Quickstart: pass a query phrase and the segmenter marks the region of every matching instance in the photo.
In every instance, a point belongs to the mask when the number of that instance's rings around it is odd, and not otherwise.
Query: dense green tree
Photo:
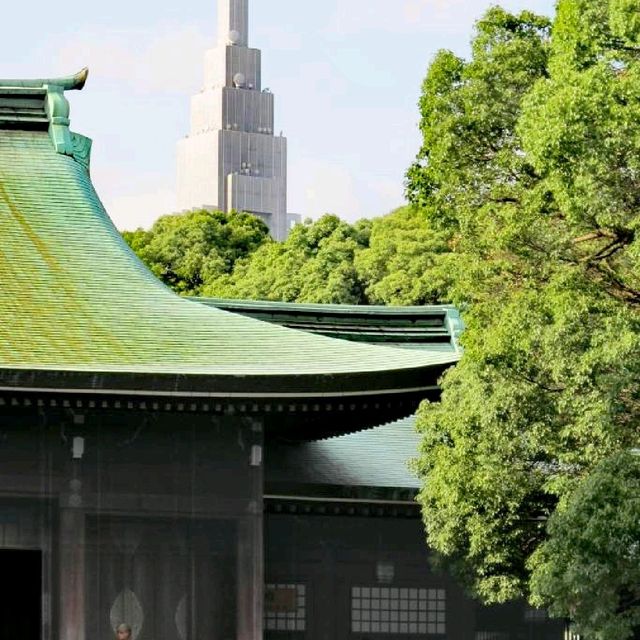
[[[522,146],[516,129],[523,99],[536,81],[547,73],[549,20],[527,12],[514,16],[498,8],[493,8],[479,22],[472,46],[473,58],[467,63],[448,51],[439,51],[430,67],[422,88],[420,106],[423,143],[415,164],[408,171],[407,194],[413,204],[419,205],[437,227],[449,229],[461,229],[464,224],[471,224],[473,216],[464,215],[481,207],[508,203],[515,198],[513,191],[527,187],[531,166],[520,152]]]
[[[640,493],[640,455],[625,452],[603,460],[568,499],[564,508],[553,515],[549,523],[549,538],[534,554],[531,563],[534,569],[532,582],[539,604],[551,603],[552,611],[561,616],[570,616],[582,622],[577,630],[586,637],[613,640],[640,636]]]
[[[333,215],[326,215],[316,221],[308,220],[294,228],[286,241],[279,243],[268,240],[266,227],[257,219],[247,214],[200,211],[160,218],[150,230],[124,231],[123,236],[130,246],[157,276],[179,293],[187,295],[303,302],[356,304],[426,304],[444,301],[451,283],[448,261],[450,254],[450,233],[432,228],[424,214],[413,207],[402,207],[385,216],[350,224]]]
[[[233,273],[228,278],[206,286],[203,291],[205,295],[225,297],[318,303],[364,303],[364,291],[354,266],[354,257],[359,250],[367,245],[370,231],[370,222],[364,221],[351,225],[332,215],[326,215],[314,222],[308,220],[293,228],[285,242],[265,244],[249,257],[237,264]]]
[[[386,215],[372,220],[369,246],[358,252],[355,257],[355,268],[364,289],[367,302],[371,304],[396,305],[414,305],[439,303],[446,300],[451,283],[449,264],[451,253],[449,244],[450,234],[433,228],[426,219],[424,214],[415,207],[405,206]]]
[[[385,216],[370,220],[362,220],[352,225],[332,215],[326,215],[314,222],[308,220],[294,228],[286,242],[266,244],[237,264],[232,274],[202,288],[204,295],[223,297],[276,300],[292,302],[401,305],[443,302],[450,284],[447,260],[451,256],[448,232],[433,229],[422,212],[413,207],[402,207]]]
[[[238,260],[245,257],[264,244],[270,244],[267,226],[257,218],[247,213],[199,210],[183,214],[162,216],[148,231],[140,229],[123,233],[124,239],[156,276],[180,294],[189,295],[199,295],[204,285],[213,286],[215,282],[230,273]]]
[[[545,547],[550,555],[535,554],[543,542],[556,540],[559,530],[545,524],[551,515],[555,522],[601,461],[634,447],[640,439],[640,366],[638,206],[640,202],[639,159],[640,54],[637,44],[638,0],[560,0],[551,37],[548,22],[527,12],[515,16],[494,8],[479,22],[469,63],[445,52],[437,56],[425,80],[421,102],[423,147],[408,175],[408,194],[434,227],[451,234],[452,298],[465,308],[464,354],[460,365],[444,377],[442,403],[424,406],[419,419],[425,442],[418,467],[425,481],[421,496],[428,540],[488,603],[526,595],[589,628],[595,640],[611,639],[605,627],[596,628],[585,617],[585,603],[573,602],[569,610],[539,581],[531,583],[531,572],[553,563],[553,546]]]

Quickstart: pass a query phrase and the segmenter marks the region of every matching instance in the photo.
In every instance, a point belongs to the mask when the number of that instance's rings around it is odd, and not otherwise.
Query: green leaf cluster
[[[237,266],[232,274],[221,286],[215,285],[204,290],[206,295],[235,298],[289,301],[302,301],[314,303],[359,303],[364,295],[353,264],[355,255],[368,242],[370,223],[364,221],[352,226],[333,215],[325,215],[316,222],[306,221],[292,229],[286,242],[266,244]]]
[[[230,273],[238,261],[252,253],[260,246],[269,242],[268,229],[264,223],[250,214],[233,211],[229,213],[205,210],[197,210],[188,213],[164,216],[158,219],[149,230],[124,231],[122,236],[132,249],[159,279],[182,295],[200,295],[206,286],[210,287]]]
[[[540,560],[552,566],[555,546],[540,547],[560,535],[552,524],[566,506],[580,500],[581,489],[598,469],[640,442],[640,275],[638,231],[640,196],[640,51],[636,47],[639,0],[560,0],[554,24],[528,12],[515,15],[493,8],[478,23],[469,62],[442,51],[429,68],[420,103],[423,147],[407,175],[407,194],[434,227],[450,235],[451,296],[465,311],[464,356],[459,366],[444,377],[442,403],[422,407],[419,420],[425,443],[417,467],[425,479],[420,498],[429,542],[487,603],[531,595],[537,604],[553,604],[555,614],[574,618],[594,639],[629,638],[632,631],[617,619],[629,589],[622,575],[615,589],[617,608],[608,603],[587,620],[588,605],[560,600],[542,579],[531,580]],[[581,575],[568,556],[556,565],[577,594]],[[549,555],[535,555],[543,547]]]
[[[450,233],[432,228],[422,211],[406,206],[374,220],[363,219],[352,225],[329,213],[315,221],[307,220],[293,228],[286,242],[274,242],[268,235],[268,229],[259,219],[247,213],[211,211],[205,210],[161,217],[149,230],[124,231],[123,235],[128,244],[158,278],[182,295],[313,303],[418,305],[445,301],[452,282],[448,262],[451,255]]]
[[[552,611],[564,616],[568,611],[580,624],[577,630],[586,637],[607,640],[636,637],[640,632],[640,488],[640,455],[627,452],[615,455],[599,464],[549,521],[549,537],[532,556],[530,564],[533,571],[532,584],[536,602],[542,604],[550,602]]]
[[[451,283],[449,261],[451,257],[450,236],[448,232],[436,229],[430,225],[423,212],[414,207],[402,207],[386,216],[372,220],[368,246],[356,255],[354,265],[365,294],[365,302],[369,304],[394,305],[402,306],[440,303],[446,301]]]
[[[412,207],[402,207],[385,216],[371,220],[363,220],[350,224],[333,215],[326,215],[315,221],[308,220],[292,229],[288,239],[281,243],[266,243],[237,264],[230,276],[203,288],[203,293],[210,296],[295,302],[347,304],[390,304],[403,305],[435,303],[445,299],[451,283],[447,262],[451,254],[448,233],[431,227],[423,213]]]

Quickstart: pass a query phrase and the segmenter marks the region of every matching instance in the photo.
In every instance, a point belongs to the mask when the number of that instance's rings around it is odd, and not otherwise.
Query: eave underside
[[[121,412],[124,419],[135,412],[176,414],[176,429],[180,429],[189,415],[238,416],[254,419],[262,425],[269,441],[291,443],[321,440],[375,427],[382,422],[391,422],[413,414],[425,396],[424,392],[403,395],[355,396],[348,398],[333,396],[298,398],[286,397],[259,398],[239,397],[196,397],[185,395],[160,396],[150,393],[133,396],[121,394],[74,393],[62,391],[36,391],[0,389],[0,414],[4,420],[11,420],[26,413],[65,410],[73,413],[90,414],[112,411]],[[438,400],[439,390],[433,390],[425,395],[432,400]]]

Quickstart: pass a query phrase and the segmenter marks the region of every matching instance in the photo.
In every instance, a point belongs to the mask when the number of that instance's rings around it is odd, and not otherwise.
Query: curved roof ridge
[[[52,85],[60,88],[65,91],[70,90],[82,90],[86,83],[90,70],[86,67],[80,71],[70,76],[44,79],[0,79],[0,88],[44,88]]]

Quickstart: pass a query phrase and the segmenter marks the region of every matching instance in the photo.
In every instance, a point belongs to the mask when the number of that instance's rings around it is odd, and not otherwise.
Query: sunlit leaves
[[[205,285],[209,286],[219,278],[223,278],[232,271],[236,261],[248,255],[268,240],[268,230],[265,224],[255,217],[246,213],[199,210],[183,214],[164,216],[157,220],[150,229],[122,233],[125,239],[156,276],[179,293],[187,295],[200,295]]]
[[[423,148],[408,175],[408,193],[436,228],[450,235],[453,299],[465,308],[464,356],[459,366],[444,377],[442,403],[424,406],[419,417],[425,443],[418,466],[425,480],[421,496],[429,542],[486,602],[495,602],[531,593],[532,555],[560,529],[545,529],[546,519],[563,505],[580,501],[580,488],[600,462],[637,446],[640,441],[640,276],[637,232],[640,221],[640,56],[633,46],[640,5],[638,0],[560,0],[551,40],[546,20],[524,13],[514,17],[496,8],[478,23],[472,59],[465,63],[445,52],[436,57],[425,80],[421,102]],[[622,640],[629,629],[614,622],[616,611],[573,601],[571,608],[538,580],[537,604],[553,604],[556,615],[573,616],[593,633],[596,617],[604,625],[613,625]],[[545,566],[552,566],[556,547],[550,546]]]

